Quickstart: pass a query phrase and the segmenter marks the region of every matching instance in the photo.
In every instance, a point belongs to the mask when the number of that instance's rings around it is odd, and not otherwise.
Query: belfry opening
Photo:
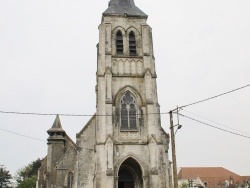
[[[119,176],[118,183],[118,188],[141,188],[143,187],[142,172],[141,168],[137,161],[130,157],[124,161],[120,167],[118,175]]]

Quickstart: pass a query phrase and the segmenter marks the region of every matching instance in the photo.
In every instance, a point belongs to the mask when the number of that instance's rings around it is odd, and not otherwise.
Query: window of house
[[[132,30],[129,34],[129,49],[130,55],[136,55],[136,42],[135,35],[133,31]]]
[[[71,172],[69,172],[67,176],[67,188],[72,188],[73,186],[73,173]]]
[[[123,37],[121,31],[118,31],[116,35],[116,48],[117,54],[123,54]]]
[[[121,109],[120,113],[121,120],[120,118],[121,125],[120,129],[123,130],[137,130],[136,121],[137,120],[136,115],[136,102],[133,96],[130,91],[127,91],[122,97],[120,103],[120,109]]]

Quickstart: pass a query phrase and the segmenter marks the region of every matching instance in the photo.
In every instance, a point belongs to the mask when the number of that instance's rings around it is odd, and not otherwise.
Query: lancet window
[[[71,172],[69,172],[67,176],[67,188],[72,188],[73,186],[73,173]]]
[[[135,35],[133,31],[132,30],[129,34],[129,51],[130,55],[136,55],[136,40]]]
[[[120,103],[120,124],[121,122],[120,130],[137,130],[137,124],[136,126],[137,118],[137,108],[135,99],[130,91],[127,91],[122,97]]]
[[[116,50],[117,54],[123,54],[123,36],[120,30],[119,30],[116,35]]]

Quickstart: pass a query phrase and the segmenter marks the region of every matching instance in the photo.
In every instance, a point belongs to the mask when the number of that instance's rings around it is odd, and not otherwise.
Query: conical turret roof
[[[147,17],[147,15],[137,7],[135,5],[134,0],[110,0],[108,9],[105,11],[104,11],[103,15],[117,15],[124,16],[126,13],[126,16],[132,16],[143,17]]]
[[[47,131],[49,134],[52,133],[61,133],[59,132],[64,133],[66,132],[62,129],[62,128],[60,120],[59,115],[57,115],[55,120],[51,128]]]
[[[52,126],[47,132],[49,135],[48,139],[47,139],[49,144],[50,143],[52,142],[50,141],[63,141],[64,143],[65,139],[65,134],[66,134],[64,130],[62,128],[60,120],[59,115],[57,115],[55,120]]]

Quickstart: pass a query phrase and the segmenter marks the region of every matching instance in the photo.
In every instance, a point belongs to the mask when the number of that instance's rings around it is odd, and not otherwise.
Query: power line
[[[179,108],[182,108],[194,105],[200,103],[213,99],[227,94],[240,90],[250,86],[250,84],[243,86],[236,89],[234,89],[230,91],[224,93],[211,97],[205,99],[195,102],[185,105],[184,105]]]
[[[225,129],[223,129],[219,127],[206,123],[195,119],[179,113],[179,115],[188,119],[195,121],[204,125],[206,125],[219,130],[229,133],[239,136],[247,138],[250,138],[249,136],[247,136],[240,134],[230,131],[229,131]]]
[[[63,116],[94,116],[92,115],[87,115],[71,114],[61,114],[57,113],[59,114],[53,113],[43,113],[27,112],[23,112],[7,111],[0,111],[0,113],[9,114],[24,115],[30,115],[45,116],[54,116],[58,115]],[[99,116],[101,116],[100,114]],[[105,116],[107,116],[106,114]]]
[[[0,128],[0,130],[13,134],[24,137],[36,140],[46,142],[45,140],[40,139],[32,137],[25,135],[14,132],[4,129]]]
[[[64,116],[81,117],[91,117],[94,115],[90,115],[76,114],[67,114],[51,113],[43,113],[27,112],[22,112],[6,111],[0,111],[0,113],[7,114],[25,115],[29,115],[44,116],[57,116],[55,115]],[[135,114],[135,116],[144,115],[156,115],[165,114],[169,114],[169,112],[165,112],[161,113],[155,113],[139,114]],[[106,114],[108,115],[95,114],[95,116],[118,116],[116,115],[110,115]]]
[[[182,109],[180,110],[182,110],[189,113],[201,118],[202,118],[213,123],[220,125],[224,127],[226,127],[236,131],[240,132],[244,134],[246,134],[250,136],[250,134],[236,129],[229,126],[224,125],[220,123],[216,122],[212,120],[199,115],[189,111]]]

